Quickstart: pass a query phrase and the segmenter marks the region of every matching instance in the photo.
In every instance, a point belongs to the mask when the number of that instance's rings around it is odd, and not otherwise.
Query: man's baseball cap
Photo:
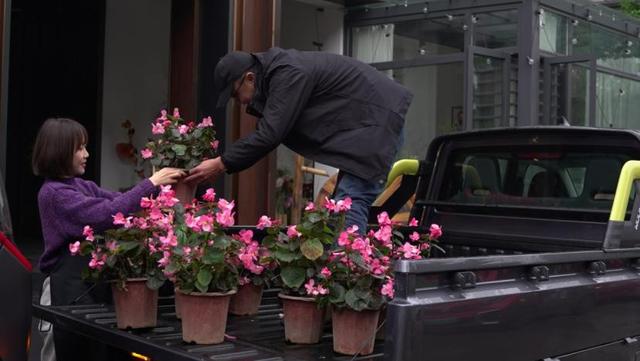
[[[216,65],[214,73],[214,80],[215,86],[219,93],[217,104],[217,107],[224,107],[230,98],[234,89],[234,81],[238,80],[248,70],[254,65],[255,61],[254,57],[249,53],[245,52],[235,51],[224,56]]]

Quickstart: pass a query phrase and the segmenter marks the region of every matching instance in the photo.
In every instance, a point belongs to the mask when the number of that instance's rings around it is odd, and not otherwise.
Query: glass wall
[[[498,48],[515,47],[517,44],[517,36],[518,32],[517,25],[518,13],[516,9],[513,10],[481,13],[474,14],[474,37],[476,46],[493,49]]]
[[[503,114],[505,101],[504,93],[506,90],[504,84],[504,59],[476,55],[474,59],[473,96],[473,128],[486,128],[497,127],[505,125]]]

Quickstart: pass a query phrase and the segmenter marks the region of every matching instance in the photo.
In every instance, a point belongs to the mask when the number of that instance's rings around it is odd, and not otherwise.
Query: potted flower
[[[286,340],[293,343],[309,344],[319,342],[323,326],[325,307],[318,306],[317,297],[328,294],[329,290],[320,284],[329,256],[328,250],[332,245],[336,237],[336,229],[344,228],[344,213],[350,208],[351,200],[346,199],[341,201],[326,200],[325,207],[316,208],[313,203],[309,203],[305,210],[301,223],[282,229],[266,216],[262,216],[257,226],[260,229],[267,228],[267,235],[263,241],[278,265],[280,273],[277,279],[282,287],[282,292],[279,296],[283,304],[285,335]]]
[[[216,133],[211,117],[203,118],[201,122],[197,124],[191,121],[186,121],[181,118],[178,108],[175,108],[172,115],[168,114],[166,110],[162,110],[160,115],[152,124],[152,132],[157,138],[149,141],[141,152],[142,158],[149,161],[155,170],[166,167],[173,167],[188,170],[198,165],[202,160],[215,158],[217,154],[218,142],[215,137]],[[174,187],[178,199],[184,204],[191,202],[195,194],[196,185],[179,182]]]
[[[137,215],[125,217],[121,212],[113,216],[113,225],[119,227],[105,231],[103,235],[95,235],[91,227],[85,226],[84,231],[85,241],[72,243],[69,248],[73,255],[92,256],[87,269],[83,270],[83,277],[98,280],[111,281],[118,329],[152,327],[156,326],[158,290],[165,281],[165,276],[156,264],[161,257],[161,245],[157,240],[169,232],[170,216],[165,212],[178,202],[169,186],[163,188],[158,198],[142,198],[141,203],[143,210]]]
[[[178,205],[172,233],[161,241],[171,248],[163,252],[163,258],[158,261],[164,273],[176,286],[182,323],[183,341],[201,344],[214,344],[223,342],[225,332],[229,302],[232,295],[236,293],[239,277],[236,260],[240,246],[240,242],[224,233],[221,228],[232,226],[234,222],[233,203],[223,199],[215,200],[215,193],[210,188],[203,197],[203,201],[194,201],[184,207]]]
[[[276,265],[268,250],[254,239],[254,232],[251,230],[243,229],[237,234],[232,236],[241,243],[241,245],[237,255],[236,262],[239,272],[239,285],[238,292],[232,298],[229,311],[231,314],[243,316],[256,314],[261,303],[263,288],[269,284],[274,272]]]

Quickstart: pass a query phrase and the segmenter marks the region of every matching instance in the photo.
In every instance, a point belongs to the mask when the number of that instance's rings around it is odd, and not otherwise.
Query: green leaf
[[[355,291],[356,290],[350,289],[352,290],[347,291],[345,295],[345,302],[352,310],[359,311],[363,310],[367,305],[365,301],[358,297]]]
[[[322,220],[322,218],[323,218],[321,214],[315,212],[308,214],[308,221],[312,223],[316,223]]]
[[[314,238],[315,239],[310,239],[306,241],[301,244],[300,249],[304,256],[308,259],[313,261],[317,259],[323,255],[324,249],[322,244],[319,240]]]
[[[149,277],[147,281],[147,287],[154,290],[159,289],[164,284],[165,280],[164,278],[161,278],[157,276],[153,276],[155,277]]]
[[[198,273],[197,277],[197,281],[200,285],[208,287],[212,279],[212,275],[210,271],[207,269],[201,269]]]
[[[136,247],[140,246],[140,243],[135,241],[122,241],[118,243],[118,247],[122,252],[126,252],[136,248]]]
[[[175,153],[178,156],[184,156],[186,152],[187,148],[185,145],[179,144],[173,144],[171,148]]]
[[[106,263],[107,267],[112,268],[115,266],[117,259],[117,257],[113,255],[112,255],[108,257],[107,258]]]
[[[161,166],[162,160],[162,159],[154,157],[155,158],[152,158],[150,162],[152,166],[158,167]]]
[[[224,253],[218,249],[212,248],[208,248],[203,258],[202,257],[202,262],[205,264],[215,264],[222,263],[224,260]]]
[[[340,303],[345,302],[345,290],[343,286],[337,283],[330,287],[330,302],[333,303]]]
[[[305,279],[305,269],[300,267],[290,266],[282,268],[280,276],[284,284],[288,287],[295,289],[300,287],[304,283]]]
[[[277,249],[274,253],[275,258],[279,261],[287,263],[291,262],[298,258],[296,254],[284,249]]]
[[[366,276],[359,279],[356,284],[356,287],[360,289],[364,289],[368,290],[371,288],[373,281],[374,280],[370,277],[369,277]]]

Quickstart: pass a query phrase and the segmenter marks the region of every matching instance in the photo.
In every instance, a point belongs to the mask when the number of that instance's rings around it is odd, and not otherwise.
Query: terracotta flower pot
[[[342,309],[338,309],[334,308],[332,317],[333,331],[333,347],[335,352],[348,355],[367,355],[372,353],[374,349],[376,329],[378,324],[379,310],[372,311],[372,310],[355,311],[346,308]]]
[[[284,321],[285,331],[285,339],[291,343],[302,344],[309,344],[318,343],[322,334],[324,315],[325,310],[317,305],[314,298],[306,297],[298,297],[281,294],[279,294],[283,304]]]
[[[120,290],[115,283],[112,283],[112,290],[116,314],[117,324],[118,329],[156,327],[157,321],[158,290],[151,290],[146,285],[147,279],[130,279],[126,281],[126,290]]]
[[[226,293],[199,293],[195,292],[181,295],[180,305],[180,309],[182,324],[182,334],[184,342],[194,342],[198,344],[216,344],[223,343],[226,326],[229,303],[231,296],[237,292],[234,290]]]
[[[385,323],[387,311],[386,313],[386,308],[383,304],[383,306],[380,310],[377,326],[377,330],[375,338],[377,340],[384,340],[385,338],[385,328],[387,328],[383,325],[384,321]]]
[[[180,200],[183,205],[191,203],[195,196],[197,184],[190,184],[180,180],[173,186],[174,191],[175,189],[176,198]]]
[[[249,283],[239,287],[238,292],[232,296],[229,311],[231,314],[243,316],[246,315],[253,315],[257,313],[262,297],[263,287]]]
[[[177,318],[180,319],[181,317],[181,302],[183,295],[183,293],[179,292],[177,288],[174,291],[174,299],[175,313]]]

